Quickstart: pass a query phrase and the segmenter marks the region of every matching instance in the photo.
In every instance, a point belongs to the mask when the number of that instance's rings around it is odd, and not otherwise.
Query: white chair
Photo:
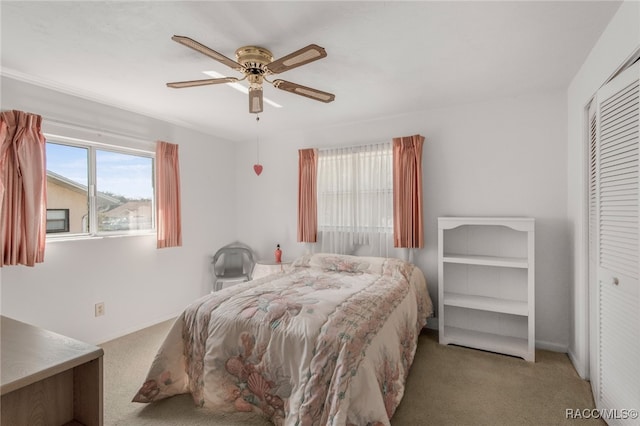
[[[221,289],[224,284],[230,282],[242,282],[251,280],[252,274],[255,264],[255,260],[252,252],[247,246],[241,245],[227,245],[218,250],[213,257],[212,263],[214,275],[213,291],[217,291]]]

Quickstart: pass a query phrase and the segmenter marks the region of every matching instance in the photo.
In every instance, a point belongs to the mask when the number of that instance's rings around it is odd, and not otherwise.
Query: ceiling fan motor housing
[[[262,76],[268,72],[267,67],[273,60],[273,56],[271,52],[265,48],[253,46],[245,46],[236,50],[236,54],[237,62],[243,66],[247,75],[258,75]]]

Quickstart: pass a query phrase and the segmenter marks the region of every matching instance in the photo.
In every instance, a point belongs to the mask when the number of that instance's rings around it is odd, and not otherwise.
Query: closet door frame
[[[598,227],[599,219],[597,212],[598,208],[598,156],[597,142],[599,124],[597,118],[597,96],[594,96],[589,106],[587,113],[588,130],[587,169],[587,235],[587,280],[588,304],[587,308],[588,324],[589,369],[592,391],[595,397],[599,391],[599,382],[596,377],[598,369],[597,359],[598,347],[598,340],[594,335],[599,328],[599,319],[597,314],[598,306],[597,292],[598,288],[597,270],[598,266],[597,244],[599,237]],[[595,201],[595,209],[591,206],[592,200]],[[592,161],[596,167],[592,171]],[[592,148],[592,143],[597,146]]]
[[[610,291],[606,286],[622,287],[631,285],[638,292],[638,279],[637,275],[640,270],[640,259],[635,259],[635,264],[636,271],[630,275],[622,270],[616,269],[614,274],[605,266],[601,265],[601,216],[601,159],[602,150],[601,141],[601,102],[605,102],[615,97],[621,90],[638,81],[640,76],[640,63],[637,62],[619,74],[599,90],[587,110],[587,167],[587,252],[588,266],[587,275],[588,279],[589,335],[589,364],[591,383],[596,404],[600,408],[616,408],[612,407],[600,406],[606,402],[601,400],[601,379],[602,365],[600,345],[600,316],[601,302],[600,297],[603,291]],[[640,220],[636,211],[635,223],[640,229]],[[636,191],[636,200],[640,202],[640,186]],[[640,122],[640,110],[633,113]],[[635,327],[640,331],[640,317]],[[595,210],[592,204],[594,194],[596,203]],[[597,147],[593,151],[594,136]],[[592,163],[595,159],[595,176]],[[604,366],[610,365],[611,359]],[[613,348],[607,348],[608,352]],[[636,93],[640,90],[636,88]]]
[[[581,163],[580,173],[582,177],[580,187],[582,208],[577,220],[578,225],[576,238],[578,243],[575,254],[574,259],[578,264],[577,274],[574,278],[573,297],[574,312],[573,313],[574,325],[572,338],[576,347],[577,358],[571,350],[568,354],[581,379],[592,380],[595,353],[592,332],[594,325],[593,313],[595,308],[590,277],[591,260],[589,258],[589,170],[589,143],[590,107],[596,105],[596,91],[590,99],[585,102],[582,112],[582,127],[583,141],[580,155]],[[640,48],[637,48],[617,67],[603,83],[602,87],[640,60]]]

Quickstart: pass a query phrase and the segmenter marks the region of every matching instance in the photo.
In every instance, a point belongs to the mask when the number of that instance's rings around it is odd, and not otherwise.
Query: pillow
[[[335,255],[328,255],[320,258],[322,269],[329,272],[343,272],[355,274],[364,272],[368,270],[370,263],[356,257]]]
[[[292,268],[314,268],[329,272],[341,272],[355,274],[368,273],[381,275],[383,272],[383,265],[387,258],[373,257],[362,257],[349,255],[345,255],[325,253],[320,253],[302,256],[292,263]]]

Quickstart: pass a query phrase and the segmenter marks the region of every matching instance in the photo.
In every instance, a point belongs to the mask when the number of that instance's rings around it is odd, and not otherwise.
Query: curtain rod
[[[334,145],[318,146],[315,147],[318,151],[345,148],[357,148],[366,146],[371,145],[380,145],[393,142],[393,138],[394,139],[398,137],[392,137],[387,140],[376,142],[362,142],[346,143],[338,145]],[[409,136],[403,136],[399,138],[406,137],[411,137]],[[420,135],[422,134],[416,134],[410,136]],[[426,137],[425,140],[426,142]]]
[[[383,145],[388,143],[391,144],[392,142],[390,139],[389,141],[371,142],[367,142],[347,143],[340,145],[331,145],[315,147],[318,151],[330,150],[354,148],[358,148],[375,145]]]

